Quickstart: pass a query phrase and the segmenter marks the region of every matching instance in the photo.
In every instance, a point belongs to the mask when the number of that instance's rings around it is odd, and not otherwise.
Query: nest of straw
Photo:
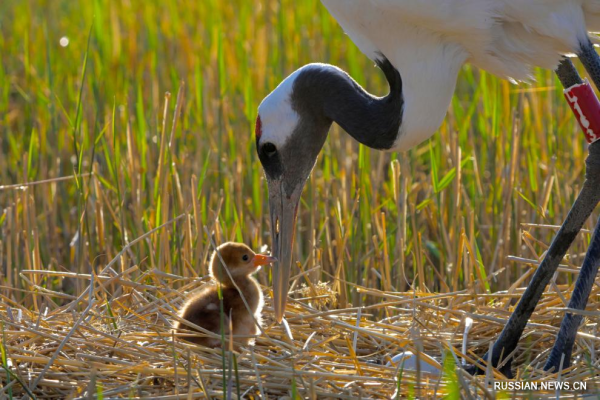
[[[344,308],[335,304],[335,293],[325,284],[298,290],[286,313],[287,326],[273,322],[269,295],[265,306],[263,332],[253,345],[234,352],[199,347],[174,336],[170,328],[185,295],[203,284],[203,280],[189,280],[180,291],[172,289],[172,284],[182,278],[154,270],[144,272],[144,279],[130,279],[137,267],[118,273],[94,276],[42,271],[24,271],[23,275],[50,274],[83,280],[88,287],[79,297],[47,292],[39,287],[31,293],[40,309],[31,311],[5,297],[0,309],[0,317],[3,323],[1,377],[3,385],[0,396],[51,398],[146,398],[165,399],[188,398],[294,398],[391,398],[399,387],[401,396],[435,397],[460,391],[463,396],[495,397],[492,381],[506,379],[494,370],[486,376],[472,377],[455,366],[464,359],[470,363],[486,351],[503,326],[523,289],[516,288],[495,294],[483,294],[474,289],[444,294],[414,292],[390,293],[354,286],[357,291],[381,299],[376,304],[360,308]],[[557,375],[541,371],[564,311],[564,299],[551,289],[543,298],[526,331],[515,359],[518,380],[557,380]],[[596,313],[588,313],[576,344],[574,367],[561,372],[561,380],[588,381],[588,391],[595,391],[597,360]],[[439,376],[420,373],[388,362],[403,349],[438,360],[441,370]],[[65,304],[50,312],[40,305],[43,296],[64,296]],[[475,320],[468,337],[468,355],[461,352],[466,318]],[[590,300],[591,309],[598,309],[598,290],[597,286]],[[373,316],[381,312],[389,316],[378,321]]]

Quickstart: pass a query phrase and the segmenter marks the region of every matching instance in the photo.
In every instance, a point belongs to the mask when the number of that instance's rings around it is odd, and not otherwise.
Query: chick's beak
[[[253,264],[256,268],[257,267],[273,263],[277,261],[277,258],[269,256],[258,254],[256,254],[253,258]]]

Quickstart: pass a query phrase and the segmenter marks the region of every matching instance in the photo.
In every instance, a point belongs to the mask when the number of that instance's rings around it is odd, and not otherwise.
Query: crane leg
[[[590,144],[590,154],[586,161],[586,179],[582,189],[560,229],[554,238],[544,258],[533,276],[531,281],[497,340],[492,348],[491,358],[487,353],[484,359],[490,361],[494,367],[503,364],[500,370],[507,377],[512,376],[511,367],[511,360],[507,359],[516,348],[526,325],[550,280],[556,271],[560,262],[577,235],[597,204],[600,200],[600,143]],[[479,368],[475,367],[471,372],[478,372]]]
[[[600,266],[600,219],[599,219],[594,232],[591,242],[584,260],[567,308],[578,310],[584,310],[586,306],[591,290]],[[578,328],[583,318],[580,314],[567,313],[562,321],[559,333],[557,337],[549,358],[544,366],[544,370],[549,371],[553,369],[555,372],[562,368],[568,368],[570,364],[572,351]],[[564,353],[564,361],[562,358]]]
[[[545,256],[503,330],[492,348],[491,353],[484,356],[494,367],[501,365],[500,371],[508,377],[512,376],[511,366],[512,354],[516,347],[526,325],[552,276],[583,225],[600,200],[600,142],[595,142],[589,145],[589,154],[586,160],[586,177],[583,187],[559,231],[554,238]],[[574,307],[584,308],[598,268],[600,252],[600,224],[594,235],[594,239],[598,244],[590,247],[572,297],[576,297]],[[576,333],[581,318],[568,314],[564,321],[552,355],[548,361],[547,368],[557,367],[564,352],[566,361],[570,361],[570,356]],[[600,87],[600,58],[590,43],[583,45],[579,56],[595,84]],[[556,71],[561,82],[566,88],[583,83],[571,61],[566,58]],[[472,373],[483,372],[480,367],[476,366],[468,369]]]
[[[599,219],[592,237],[591,242],[585,257],[570,300],[567,308],[578,310],[584,310],[586,306],[594,282],[600,266],[600,219]],[[562,368],[568,368],[570,365],[572,351],[578,329],[584,316],[577,314],[567,313],[561,323],[560,330],[550,355],[544,367],[546,371],[552,370],[557,371]],[[582,47],[582,52],[579,57],[596,86],[600,89],[600,58],[596,52],[592,44],[588,42],[588,44]],[[594,146],[594,142],[589,149]]]
[[[593,45],[589,40],[587,43],[581,45],[581,51],[578,55],[578,57],[584,66],[590,77],[594,83],[597,88],[600,89],[600,58]]]

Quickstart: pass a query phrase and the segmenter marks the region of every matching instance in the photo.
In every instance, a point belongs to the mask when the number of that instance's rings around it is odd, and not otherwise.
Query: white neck
[[[364,4],[363,0],[321,0],[363,53],[373,60],[377,59],[378,51],[386,56],[401,75],[403,84],[404,104],[403,119],[399,137],[392,150],[407,150],[432,136],[442,123],[454,92],[458,72],[469,56],[467,51],[449,37],[444,38],[430,30],[414,25],[395,14],[376,7]]]
[[[401,45],[396,44],[389,55],[390,60],[399,71],[402,77],[405,106],[400,134],[392,150],[399,151],[405,151],[417,145],[432,136],[439,128],[443,121],[455,90],[458,72],[466,60],[467,55],[463,48],[453,43],[441,44],[440,39],[428,33],[417,33],[413,30],[407,29],[406,35],[403,39]]]

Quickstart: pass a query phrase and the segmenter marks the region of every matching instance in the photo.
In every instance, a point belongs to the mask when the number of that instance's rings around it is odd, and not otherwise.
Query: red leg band
[[[600,139],[600,103],[592,87],[586,79],[583,84],[575,85],[565,90],[564,94],[580,125],[584,132],[588,145]]]

